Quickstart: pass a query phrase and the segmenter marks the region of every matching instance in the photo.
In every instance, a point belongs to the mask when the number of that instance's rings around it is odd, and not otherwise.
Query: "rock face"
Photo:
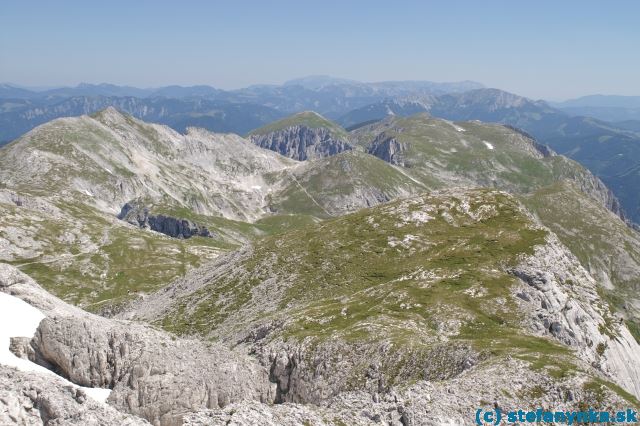
[[[468,345],[452,343],[441,344],[424,351],[414,350],[410,348],[395,350],[388,345],[354,344],[338,340],[314,346],[307,341],[300,344],[278,342],[263,346],[256,344],[259,359],[266,365],[270,365],[270,379],[277,384],[275,403],[325,404],[342,393],[354,388],[372,394],[385,394],[408,377],[421,377],[425,380],[434,381],[450,380],[476,365],[483,357]],[[353,372],[364,367],[366,371],[355,387]],[[397,377],[390,378],[388,373],[395,365]]]
[[[80,389],[74,389],[67,385],[61,380],[56,380],[55,376],[22,372],[11,368],[0,365],[0,425],[63,425],[122,426],[149,425],[147,421],[138,417],[123,413],[108,405],[97,402],[90,398]]]
[[[207,345],[195,340],[174,340],[164,333],[146,327],[93,317],[68,317],[64,318],[48,318],[43,320],[31,343],[36,355],[36,360],[80,385],[113,389],[108,402],[122,411],[132,413],[147,419],[154,424],[165,425],[180,424],[183,412],[206,408],[221,408],[230,403],[246,400],[271,402],[274,398],[266,371],[248,358],[215,345]]]
[[[598,295],[596,282],[554,235],[550,233],[548,244],[538,248],[533,256],[527,258],[512,271],[528,286],[521,286],[515,291],[517,299],[529,314],[528,324],[535,333],[550,336],[568,346],[577,350],[582,359],[601,370],[629,392],[640,397],[640,346],[628,330],[612,313],[606,303]]]
[[[367,152],[387,162],[395,165],[404,166],[404,163],[398,154],[400,154],[406,149],[405,145],[399,142],[393,137],[383,137],[386,135],[382,134],[380,136],[373,140],[367,149]]]
[[[214,425],[239,425],[296,426],[306,424],[323,426],[346,425],[366,426],[377,425],[406,426],[474,425],[476,409],[489,410],[499,406],[503,412],[531,407],[553,407],[554,411],[578,411],[585,407],[601,407],[605,404],[625,411],[630,403],[606,387],[589,388],[583,377],[570,375],[557,382],[542,370],[530,371],[526,362],[513,358],[500,363],[484,363],[450,380],[444,381],[423,381],[385,393],[347,392],[333,398],[324,405],[280,404],[274,405],[239,403],[230,405],[222,409],[206,410],[191,413],[185,417],[185,425],[197,426]]]
[[[195,223],[187,219],[177,218],[161,214],[152,214],[147,207],[144,207],[135,202],[128,202],[122,208],[118,218],[127,222],[133,225],[148,229],[176,238],[186,239],[194,236],[211,237],[214,236],[206,227]]]
[[[309,160],[325,157],[332,156],[344,151],[352,150],[353,148],[346,140],[336,137],[331,130],[323,127],[313,128],[301,125],[297,125],[288,128],[265,134],[251,136],[252,142],[260,147],[274,151],[284,156],[300,161]]]
[[[597,200],[606,208],[614,213],[629,225],[637,228],[637,226],[629,221],[623,208],[619,200],[616,196],[605,184],[601,179],[590,174],[584,176],[580,179],[577,179],[577,184],[582,192]]]
[[[268,403],[275,399],[275,386],[269,382],[269,372],[249,357],[216,344],[209,344],[194,340],[178,339],[148,326],[98,317],[67,305],[43,290],[31,279],[9,265],[0,265],[0,290],[16,296],[38,308],[47,316],[40,324],[36,334],[30,342],[14,339],[12,346],[14,351],[82,386],[111,388],[112,392],[107,402],[121,411],[145,418],[155,425],[180,425],[184,412],[223,407],[228,404],[245,400]]]

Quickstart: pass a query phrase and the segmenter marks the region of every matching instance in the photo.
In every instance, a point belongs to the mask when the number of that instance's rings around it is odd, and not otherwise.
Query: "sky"
[[[59,1],[1,0],[0,5],[0,81],[27,86],[72,86],[82,82],[154,87],[172,84],[186,85],[205,84],[226,90],[256,84],[276,84],[305,75],[327,75],[364,81],[405,80],[455,81],[471,80],[536,99],[559,100],[592,94],[640,95],[640,1],[543,0],[529,1],[510,0],[386,1],[307,1],[301,0],[165,1],[161,0]]]

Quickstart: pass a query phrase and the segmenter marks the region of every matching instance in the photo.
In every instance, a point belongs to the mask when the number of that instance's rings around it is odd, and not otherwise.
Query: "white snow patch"
[[[91,388],[74,385],[78,387],[84,391],[88,396],[95,400],[99,402],[106,403],[106,401],[110,395],[112,390],[107,388]]]
[[[28,360],[19,358],[9,351],[11,337],[23,337],[32,338],[45,315],[37,309],[20,299],[11,295],[0,292],[0,364],[7,366],[13,367],[25,372],[32,372],[55,375],[53,372],[43,367]],[[56,376],[75,387],[84,390],[87,395],[99,402],[105,402],[111,393],[111,389],[93,388],[89,388],[78,386],[59,376]]]
[[[494,145],[486,141],[482,141],[489,150],[494,150]]]
[[[87,195],[91,197],[94,197],[94,195],[89,191],[85,189],[85,190],[82,191]]]

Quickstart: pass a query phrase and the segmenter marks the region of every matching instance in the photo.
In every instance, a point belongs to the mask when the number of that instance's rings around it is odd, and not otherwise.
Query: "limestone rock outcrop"
[[[81,426],[128,426],[149,425],[147,421],[139,417],[124,413],[111,406],[97,402],[87,396],[81,389],[74,389],[52,375],[42,375],[24,372],[0,365],[0,424],[4,425],[53,426],[59,425],[70,426],[76,425]]]
[[[40,309],[47,317],[42,320],[33,339],[28,343],[23,339],[13,339],[13,350],[80,386],[109,388],[113,390],[106,402],[121,411],[145,418],[155,425],[169,426],[181,424],[184,413],[201,409],[221,408],[231,403],[247,400],[269,403],[275,399],[275,386],[269,380],[269,372],[250,357],[217,344],[188,339],[180,339],[146,325],[103,318],[70,306],[46,292],[28,277],[11,266],[3,264],[0,268],[0,290],[18,297]]]
[[[256,135],[251,136],[252,142],[258,146],[277,152],[282,155],[300,161],[316,159],[335,155],[341,152],[354,149],[349,142],[343,139],[336,137],[329,129],[321,127],[317,128],[312,128],[300,125],[296,125],[288,128],[266,134]]]
[[[195,236],[208,237],[212,237],[213,235],[206,226],[200,225],[184,218],[178,218],[162,214],[153,214],[148,207],[143,206],[136,202],[128,202],[122,208],[118,218],[138,227],[149,229],[176,238],[186,239]]]

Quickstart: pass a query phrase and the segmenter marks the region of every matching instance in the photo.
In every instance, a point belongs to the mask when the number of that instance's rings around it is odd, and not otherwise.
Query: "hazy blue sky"
[[[324,74],[366,81],[414,79],[440,81],[472,80],[534,98],[558,99],[594,93],[640,95],[640,1],[493,1],[489,0],[449,1],[238,1],[55,1],[1,0],[0,5],[0,81],[29,85],[74,85],[80,82],[126,84],[145,87],[173,84],[207,84],[222,88],[236,88],[258,83],[280,83],[288,79],[313,74]]]

